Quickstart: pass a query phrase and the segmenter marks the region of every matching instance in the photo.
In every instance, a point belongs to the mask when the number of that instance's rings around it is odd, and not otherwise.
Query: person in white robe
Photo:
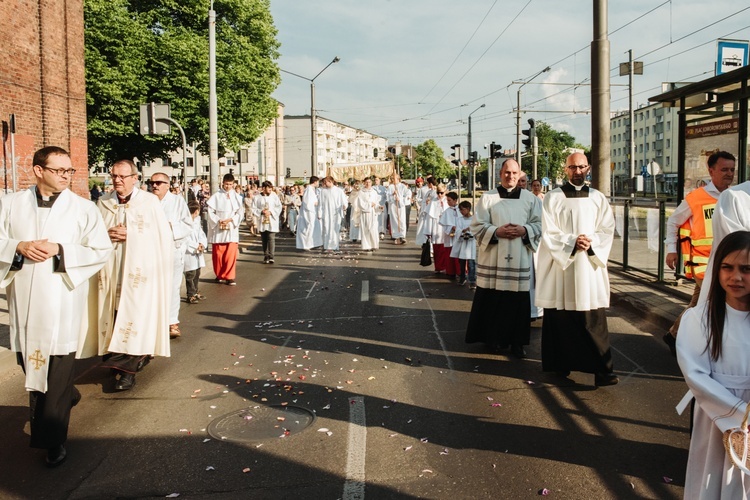
[[[185,249],[188,237],[192,231],[192,219],[186,202],[183,197],[169,192],[169,177],[163,173],[156,173],[151,176],[152,191],[159,199],[170,226],[174,246],[173,253],[172,294],[170,306],[169,320],[170,338],[174,339],[181,336],[181,331],[179,327],[179,312],[181,303],[180,292],[184,269]]]
[[[100,199],[98,205],[114,249],[108,261],[95,278],[89,303],[89,326],[97,335],[89,337],[83,348],[87,355],[106,355],[105,366],[113,369],[116,390],[130,390],[135,384],[135,374],[154,356],[170,357],[169,334],[169,322],[170,304],[173,291],[172,284],[174,241],[168,221],[158,198],[153,194],[135,188],[138,178],[138,171],[132,160],[121,160],[114,163],[111,170],[114,190]]]
[[[192,200],[188,203],[188,207],[192,220],[192,229],[190,234],[187,239],[185,249],[184,266],[183,271],[185,276],[186,288],[186,301],[192,305],[206,298],[206,297],[199,292],[199,286],[201,270],[206,265],[204,255],[208,245],[207,237],[202,228],[200,216],[200,203]]]
[[[391,177],[387,195],[388,197],[391,237],[394,241],[394,244],[401,245],[406,243],[406,202],[410,203],[411,197],[411,193],[407,186],[402,183],[399,174],[394,172]]]
[[[323,242],[321,224],[319,212],[319,201],[318,192],[319,178],[313,175],[303,193],[299,216],[297,222],[296,249],[309,250],[322,246]]]
[[[207,203],[208,225],[208,240],[211,245],[212,262],[217,283],[226,284],[232,286],[236,285],[236,263],[238,254],[239,228],[243,213],[243,201],[234,188],[234,178],[232,174],[225,174],[222,180],[222,188],[211,196]]]
[[[366,251],[372,251],[379,248],[379,235],[378,214],[383,211],[380,194],[371,186],[373,182],[371,178],[365,178],[363,188],[359,190],[356,198],[353,202],[353,226],[358,228],[361,240],[362,249]]]
[[[471,223],[473,218],[471,212],[472,206],[470,202],[466,201],[462,201],[458,206],[459,210],[459,215],[456,222],[451,250],[451,257],[459,260],[459,279],[458,284],[462,286],[466,283],[468,271],[468,279],[469,285],[472,290],[476,290],[476,261],[477,255],[476,240],[471,230]]]
[[[566,377],[570,371],[595,373],[595,386],[615,385],[619,380],[614,373],[605,311],[609,307],[610,293],[607,263],[614,236],[615,222],[608,199],[600,192],[585,185],[585,179],[590,169],[586,155],[576,152],[566,158],[567,183],[547,194],[543,200],[542,239],[539,250],[536,295],[536,304],[545,309],[542,333],[542,369]]]
[[[334,179],[329,176],[323,179],[323,186],[320,191],[319,196],[319,203],[318,207],[320,215],[323,246],[324,251],[331,252],[338,252],[341,238],[340,234],[342,221],[348,204],[348,200],[343,190],[334,184]]]
[[[416,236],[415,241],[416,245],[421,247],[428,239],[432,232],[435,226],[435,222],[430,215],[429,209],[430,205],[439,201],[439,198],[436,191],[437,185],[433,177],[429,175],[426,180],[427,184],[421,188],[419,198],[419,211],[417,219]]]
[[[750,180],[725,190],[721,193],[714,211],[712,220],[713,238],[712,249],[708,264],[709,269],[713,263],[712,257],[715,249],[724,237],[736,231],[750,231]],[[705,276],[698,302],[705,301],[711,284],[711,276]]]
[[[61,464],[66,458],[65,446],[71,409],[80,399],[80,394],[74,386],[74,358],[83,357],[80,348],[87,329],[86,309],[90,278],[103,266],[112,251],[112,247],[99,211],[94,203],[68,190],[74,172],[68,151],[50,145],[34,153],[32,170],[37,185],[26,190],[3,196],[0,200],[0,286],[6,289],[9,317],[10,345],[25,373],[25,387],[29,394],[31,447],[47,450],[46,464],[53,467]]]
[[[380,196],[379,206],[384,207],[378,214],[378,231],[380,240],[384,239],[387,230],[388,210],[387,197],[388,189],[381,183],[381,179],[378,177],[374,177],[372,189]]]
[[[273,185],[270,181],[264,181],[261,186],[261,193],[253,201],[253,214],[258,221],[258,227],[261,235],[262,247],[264,255],[264,264],[273,264],[275,261],[275,235],[279,232],[280,224],[280,217],[283,207],[278,195],[274,192]]]
[[[346,210],[348,219],[349,219],[347,227],[349,234],[349,240],[357,244],[361,238],[359,225],[355,225],[351,223],[353,216],[354,206],[361,188],[360,181],[355,180],[352,184],[351,189],[347,197],[348,205]]]
[[[457,221],[460,215],[458,209],[458,195],[454,192],[448,192],[444,195],[447,206],[441,215],[439,220],[439,224],[443,231],[443,243],[446,262],[446,273],[448,278],[452,279],[456,279],[461,275],[458,259],[451,256],[455,234]]]
[[[716,286],[703,288],[708,290],[706,300],[685,311],[676,338],[677,359],[687,384],[695,400],[684,490],[684,499],[740,499],[750,497],[750,480],[729,458],[723,444],[723,437],[727,431],[741,427],[750,397],[750,231],[736,231],[724,238],[712,252],[714,263],[705,273],[706,279],[710,275]]]
[[[476,206],[475,214],[471,226],[471,233],[475,235],[477,250],[477,289],[472,306],[466,336],[466,342],[483,342],[496,349],[511,348],[511,354],[518,358],[526,358],[525,346],[530,343],[530,324],[528,314],[530,307],[530,281],[533,252],[538,248],[541,232],[541,203],[539,199],[517,184],[522,170],[514,159],[508,159],[503,163],[500,173],[501,182],[498,187],[483,194]]]

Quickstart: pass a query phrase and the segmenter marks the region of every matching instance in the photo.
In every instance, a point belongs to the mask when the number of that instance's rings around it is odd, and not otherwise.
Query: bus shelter
[[[651,102],[659,102],[668,107],[679,107],[678,162],[678,175],[677,196],[680,201],[692,190],[703,185],[707,178],[707,159],[714,152],[722,150],[732,153],[737,159],[737,184],[748,180],[748,99],[750,95],[750,66],[746,66],[699,82],[684,84],[664,84],[669,88],[666,92],[650,98]]]

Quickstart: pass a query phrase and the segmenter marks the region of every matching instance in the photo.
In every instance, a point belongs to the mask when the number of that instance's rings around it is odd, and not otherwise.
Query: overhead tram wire
[[[448,73],[456,62],[466,49],[469,44],[474,38],[492,10],[493,10],[498,1],[499,0],[495,0],[488,10],[485,15],[479,23],[472,34],[463,47],[453,60],[448,66],[443,74],[428,92],[420,101],[421,104],[432,92]]]

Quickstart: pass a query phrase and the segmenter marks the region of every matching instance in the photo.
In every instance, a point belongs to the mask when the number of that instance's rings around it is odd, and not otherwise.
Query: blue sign
[[[720,75],[748,65],[748,55],[750,42],[739,40],[720,40],[717,41],[717,52],[716,75]]]
[[[550,184],[550,180],[548,177],[544,177],[541,179],[541,183],[543,187],[548,187]]]

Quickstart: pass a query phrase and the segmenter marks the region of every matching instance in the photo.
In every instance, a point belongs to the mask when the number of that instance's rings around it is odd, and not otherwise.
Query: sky
[[[451,144],[466,145],[470,113],[473,149],[486,158],[486,145],[494,141],[505,149],[515,149],[517,82],[532,81],[521,88],[522,128],[528,128],[527,119],[533,118],[574,136],[578,143],[590,146],[590,46],[593,36],[593,1],[573,0],[303,0],[269,0],[281,47],[278,62],[281,69],[312,79],[336,56],[341,60],[329,67],[315,80],[316,111],[320,116],[388,138],[389,142],[416,145],[433,138],[448,157]],[[644,74],[634,77],[634,106],[648,104],[648,98],[660,94],[663,82],[695,82],[714,76],[717,39],[750,40],[750,2],[731,0],[698,1],[694,0],[616,0],[608,3],[608,27],[610,50],[611,111],[628,110],[627,76],[619,77],[618,64],[628,60],[628,49],[633,51],[634,60],[644,62]],[[285,105],[286,115],[310,115],[310,82],[282,72],[282,81],[273,96]],[[549,66],[550,70],[535,76]]]

